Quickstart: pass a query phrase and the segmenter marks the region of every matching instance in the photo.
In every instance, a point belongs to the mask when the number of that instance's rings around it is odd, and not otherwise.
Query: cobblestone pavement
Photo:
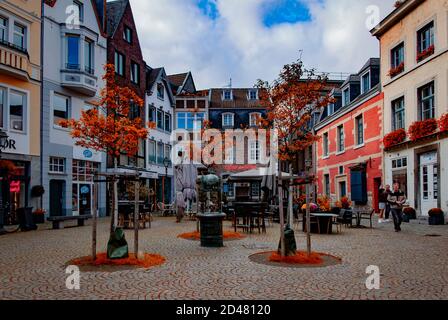
[[[327,236],[312,236],[313,250],[334,254],[342,258],[342,264],[326,268],[300,269],[282,268],[255,264],[247,258],[254,253],[275,249],[279,236],[278,225],[270,226],[266,235],[254,234],[240,241],[227,242],[224,248],[217,249],[201,248],[197,242],[176,238],[179,233],[194,231],[195,222],[176,224],[173,218],[156,218],[151,229],[140,231],[140,247],[146,252],[161,254],[168,259],[164,265],[146,270],[138,269],[113,272],[82,272],[81,277],[81,289],[74,292],[65,288],[66,277],[64,264],[73,258],[90,254],[91,230],[89,226],[50,231],[50,225],[45,225],[35,232],[11,234],[0,237],[0,299],[222,299],[226,300],[237,299],[448,299],[448,226],[432,227],[418,223],[404,224],[402,233],[394,233],[392,223],[375,225],[375,229],[343,229],[341,234]],[[381,290],[367,290],[365,284],[367,276],[366,269],[370,265],[379,266],[381,274]],[[102,219],[100,223],[98,248],[106,248],[109,219]],[[307,245],[303,232],[297,232],[298,247],[303,248]],[[126,233],[132,251],[133,232]]]

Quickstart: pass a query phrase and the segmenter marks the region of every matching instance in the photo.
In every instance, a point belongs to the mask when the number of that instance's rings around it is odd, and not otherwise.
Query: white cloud
[[[169,74],[192,70],[198,88],[219,87],[227,84],[232,76],[234,86],[252,86],[258,78],[273,80],[284,64],[292,62],[298,58],[299,50],[303,50],[303,60],[308,67],[316,67],[319,71],[344,72],[356,72],[369,57],[378,56],[379,52],[377,40],[371,36],[365,24],[368,17],[365,9],[371,5],[378,5],[382,18],[393,9],[394,0],[303,0],[309,4],[312,21],[304,23],[282,24],[267,29],[262,22],[262,5],[279,0],[216,0],[219,16],[214,22],[196,6],[196,0],[130,0],[138,27],[139,37],[147,63],[155,67],[164,66]]]

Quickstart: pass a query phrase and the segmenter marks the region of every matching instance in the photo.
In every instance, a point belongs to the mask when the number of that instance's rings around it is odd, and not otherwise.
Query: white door
[[[425,154],[420,157],[420,179],[421,201],[421,212],[423,216],[428,216],[428,212],[430,209],[437,208],[438,205],[439,177],[437,159],[437,152]]]

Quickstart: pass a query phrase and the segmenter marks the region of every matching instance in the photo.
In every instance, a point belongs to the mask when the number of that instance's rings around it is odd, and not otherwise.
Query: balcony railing
[[[95,71],[92,67],[86,66],[85,67],[85,72],[87,72],[89,74],[94,75]]]
[[[30,65],[28,52],[23,48],[10,43],[5,41],[0,41],[0,67],[1,71],[18,78],[22,80],[26,80],[30,77],[31,71],[31,65]]]
[[[70,63],[66,63],[65,68],[61,70],[61,81],[62,85],[80,93],[90,96],[94,96],[97,92],[97,79],[94,75],[94,70],[86,65],[83,71],[79,64]]]
[[[80,66],[79,64],[67,63],[66,64],[66,69],[69,70],[75,70],[80,71]]]

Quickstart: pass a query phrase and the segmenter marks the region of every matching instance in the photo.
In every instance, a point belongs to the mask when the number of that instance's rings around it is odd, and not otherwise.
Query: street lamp
[[[163,161],[163,164],[165,168],[165,175],[163,179],[162,194],[162,201],[164,205],[165,203],[165,180],[167,179],[168,175],[168,168],[170,165],[170,161],[166,156]]]
[[[4,216],[3,195],[3,172],[1,172],[0,181],[0,235],[7,233],[4,229]],[[8,142],[9,137],[7,133],[0,129],[0,160],[3,151],[6,147]]]

